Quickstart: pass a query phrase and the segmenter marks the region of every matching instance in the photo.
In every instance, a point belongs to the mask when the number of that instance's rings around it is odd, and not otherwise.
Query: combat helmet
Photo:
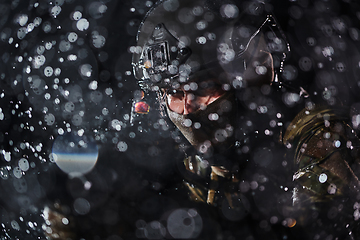
[[[213,0],[162,0],[155,4],[145,17],[139,28],[137,36],[137,45],[134,49],[132,62],[134,75],[143,91],[156,91],[162,88],[177,88],[182,84],[193,79],[211,77],[216,78],[236,88],[249,85],[260,84],[253,78],[244,76],[247,69],[255,64],[261,66],[261,62],[256,60],[258,50],[271,54],[274,65],[275,74],[281,72],[282,64],[290,50],[285,36],[271,13],[267,10],[268,6],[262,1],[255,0],[249,1]],[[262,74],[263,68],[259,68],[257,74]]]

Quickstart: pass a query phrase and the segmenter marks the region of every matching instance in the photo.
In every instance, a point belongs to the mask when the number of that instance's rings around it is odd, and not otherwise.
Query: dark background
[[[0,203],[1,239],[44,239],[42,226],[44,222],[41,216],[44,206],[54,206],[54,202],[65,208],[64,212],[74,216],[78,232],[87,239],[137,239],[152,222],[160,222],[169,210],[191,206],[181,185],[182,177],[180,172],[183,153],[179,150],[187,144],[166,118],[161,118],[151,95],[144,97],[150,105],[149,115],[139,116],[134,125],[130,123],[132,102],[139,89],[132,74],[130,47],[136,44],[135,36],[141,20],[154,2],[142,0],[123,1],[109,0],[98,1],[64,0],[52,1],[0,0]],[[353,117],[358,114],[360,63],[359,45],[360,33],[360,5],[354,1],[331,1],[319,0],[282,1],[268,1],[267,6],[272,9],[290,42],[291,52],[281,78],[288,88],[296,90],[302,87],[310,94],[313,101],[354,107]],[[90,142],[95,142],[98,147],[98,160],[94,170],[80,178],[69,176],[58,168],[51,158],[53,142],[65,131],[75,132],[80,130],[84,132]],[[32,68],[28,74],[29,57],[35,57],[38,47],[48,42],[56,43],[48,51],[45,64],[39,69]],[[285,104],[288,121],[309,101],[301,101],[292,104]],[[78,35],[78,39],[66,52],[57,47],[72,31]],[[81,12],[83,18],[88,21],[89,27],[83,31],[79,30],[73,17],[76,11]],[[85,199],[92,207],[82,212],[73,205],[78,198]],[[58,84],[54,74],[48,78],[43,70],[45,66],[60,69]],[[63,63],[58,60],[61,56],[66,58],[68,52],[79,56],[74,64]],[[63,90],[69,90],[71,94],[80,94],[82,100],[71,101],[76,105],[67,109],[71,97],[64,95]],[[91,64],[91,76],[84,76],[78,68],[84,64]],[[27,77],[36,75],[42,79],[39,86],[31,86]],[[202,230],[210,235],[212,230],[204,225],[212,226],[204,213]],[[155,228],[153,235],[148,232],[147,238],[154,239],[160,236],[161,228]],[[23,170],[18,163],[25,158],[29,164],[29,169]],[[113,120],[121,121],[121,130],[113,129]],[[90,189],[83,189],[86,182],[92,183]],[[119,144],[124,142],[128,148],[124,151]],[[97,83],[96,89],[88,85],[93,82]],[[82,122],[75,121],[80,113]],[[61,9],[58,15],[50,12]],[[231,231],[223,234],[231,237]]]

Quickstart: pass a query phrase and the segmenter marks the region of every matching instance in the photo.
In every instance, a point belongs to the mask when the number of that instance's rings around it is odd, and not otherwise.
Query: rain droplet
[[[121,129],[121,122],[119,120],[115,119],[111,121],[111,128],[116,129],[114,130],[120,131]]]
[[[258,66],[255,68],[255,72],[259,75],[265,75],[267,71],[267,68],[264,66]]]
[[[179,6],[179,4],[178,0],[172,0],[168,1],[165,1],[163,5],[163,6],[166,11],[173,12],[177,10]]]
[[[82,122],[82,117],[80,115],[76,114],[72,117],[72,123],[76,126],[80,126]]]
[[[40,17],[36,17],[33,22],[35,27],[37,27],[41,24],[42,20]]]
[[[19,168],[23,171],[27,171],[29,168],[29,163],[27,159],[23,158],[21,158],[18,163]]]
[[[78,20],[81,19],[82,15],[83,14],[79,11],[75,11],[72,16],[72,17],[74,20]]]
[[[182,23],[187,24],[188,24],[194,21],[195,18],[193,14],[192,13],[191,9],[186,8],[182,8],[179,12],[178,14],[178,18]]]
[[[78,214],[83,215],[87,214],[90,210],[90,204],[86,199],[82,198],[78,198],[74,201],[74,205],[73,205],[75,210]]]
[[[53,68],[50,66],[46,66],[48,67],[45,67],[44,71],[44,75],[47,77],[51,77],[53,74]]]
[[[26,36],[27,32],[27,28],[26,27],[22,27],[21,29],[20,27],[17,33],[17,36],[20,40],[24,38]]]
[[[20,231],[20,227],[18,223],[14,220],[12,222],[11,220],[11,225],[14,230]]]
[[[197,43],[201,44],[205,44],[206,42],[206,38],[202,36],[203,37],[199,37],[196,39]]]
[[[46,114],[44,117],[44,119],[47,125],[51,126],[52,125],[55,123],[55,116],[53,114],[49,113],[50,114]]]
[[[214,136],[216,141],[220,142],[224,142],[228,136],[228,134],[226,130],[222,129],[219,129],[215,132]]]
[[[71,48],[72,47],[70,42],[68,41],[62,40],[59,45],[59,50],[62,52],[66,52],[70,50]]]
[[[9,162],[11,161],[11,153],[9,152],[5,152],[7,151],[2,150],[2,154],[3,154],[5,160]]]
[[[45,33],[49,33],[51,31],[52,27],[50,22],[44,22],[43,27],[43,29]]]
[[[95,80],[91,82],[90,81],[89,88],[89,89],[94,90],[96,90],[98,86],[98,82]]]
[[[196,28],[199,30],[203,30],[207,27],[208,23],[205,21],[200,21],[196,24]]]
[[[89,14],[90,14],[92,18],[97,19],[101,18],[106,11],[107,10],[107,6],[104,4],[100,2],[94,2],[90,4],[89,9]]]
[[[20,26],[24,26],[27,22],[28,20],[28,16],[26,14],[22,14],[18,16],[16,20],[16,21]]]
[[[195,6],[192,11],[195,16],[199,16],[203,14],[203,12],[204,12],[202,7],[200,6]]]
[[[331,184],[329,185],[327,190],[329,194],[335,194],[337,190],[337,188],[335,184]]]
[[[59,15],[61,11],[61,7],[59,6],[55,6],[51,9],[50,13],[54,18],[58,17],[56,16]]]
[[[5,180],[8,179],[9,175],[9,173],[7,169],[5,168],[7,167],[1,167],[0,170],[0,177]]]
[[[23,193],[27,192],[27,188],[28,186],[26,180],[23,178],[19,178],[21,179],[14,179],[13,181],[13,185],[15,189],[18,193]]]
[[[283,72],[282,74],[285,79],[288,80],[292,80],[296,79],[297,75],[297,69],[295,67],[291,65],[288,65],[284,67]]]
[[[222,17],[229,18],[236,18],[238,16],[239,10],[236,5],[230,4],[225,4],[221,6],[220,12],[222,16]]]
[[[344,72],[346,69],[345,64],[341,62],[337,62],[339,63],[336,63],[336,68],[338,72]]]
[[[89,21],[87,19],[81,18],[83,19],[78,20],[76,24],[76,26],[78,29],[78,30],[82,31],[86,31],[89,27]]]
[[[36,69],[40,68],[45,63],[46,59],[44,55],[39,55],[35,57],[34,56],[33,63],[33,67]]]
[[[22,176],[22,172],[20,168],[19,167],[15,167],[13,170],[13,173],[14,177],[19,178],[23,177]]]
[[[71,42],[75,42],[78,38],[78,37],[77,33],[73,32],[70,32],[68,35],[68,41]]]
[[[299,62],[299,66],[302,71],[310,71],[312,67],[312,62],[310,58],[306,57],[301,57],[303,58],[300,58]]]
[[[320,174],[319,178],[319,182],[321,183],[325,183],[326,182],[328,177],[327,176],[325,173],[321,173],[323,174]]]
[[[68,54],[67,60],[72,61],[76,61],[77,59],[77,55],[71,54],[69,56]]]
[[[121,141],[117,144],[117,148],[120,152],[124,152],[128,149],[128,145],[125,143],[127,142]]]
[[[200,233],[202,229],[203,225],[203,223],[201,217],[195,210],[181,209],[176,209],[176,210],[172,212],[169,216],[167,220],[167,228],[169,233],[173,238],[178,239],[189,239],[196,238]]]
[[[104,46],[106,41],[105,37],[101,35],[93,35],[92,39],[92,43],[95,48],[100,48]]]
[[[85,77],[91,77],[92,71],[92,66],[89,64],[84,64],[80,66],[80,74]]]
[[[64,105],[65,111],[69,112],[73,112],[75,108],[75,106],[73,102],[69,102],[65,103],[65,107]]]
[[[210,113],[208,116],[209,120],[213,121],[217,121],[219,119],[219,115],[216,113]]]
[[[192,121],[189,119],[185,119],[183,123],[184,126],[186,127],[190,127],[192,125]]]
[[[27,32],[30,32],[34,30],[35,26],[35,24],[33,23],[29,23],[27,27]]]

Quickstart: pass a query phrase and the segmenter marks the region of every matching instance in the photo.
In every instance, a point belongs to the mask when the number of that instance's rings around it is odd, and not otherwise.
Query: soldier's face
[[[204,109],[210,104],[223,95],[226,92],[222,89],[222,85],[215,80],[207,80],[199,82],[190,82],[182,85],[177,89],[171,89],[163,90],[166,95],[166,99],[169,109],[179,114],[185,115],[196,111],[200,109]]]
[[[183,84],[176,89],[163,90],[166,95],[165,99],[169,118],[189,142],[192,145],[205,156],[210,157],[214,153],[220,153],[228,149],[234,140],[234,122],[237,111],[235,97],[235,92],[232,90],[223,89],[223,85],[218,81],[212,79],[208,79],[204,81],[191,82]]]

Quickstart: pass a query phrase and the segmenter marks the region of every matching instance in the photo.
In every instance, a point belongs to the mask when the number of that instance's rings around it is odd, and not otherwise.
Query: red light
[[[149,111],[150,107],[147,103],[143,102],[139,101],[141,102],[136,102],[134,105],[134,110],[136,113],[143,114],[147,114]]]

